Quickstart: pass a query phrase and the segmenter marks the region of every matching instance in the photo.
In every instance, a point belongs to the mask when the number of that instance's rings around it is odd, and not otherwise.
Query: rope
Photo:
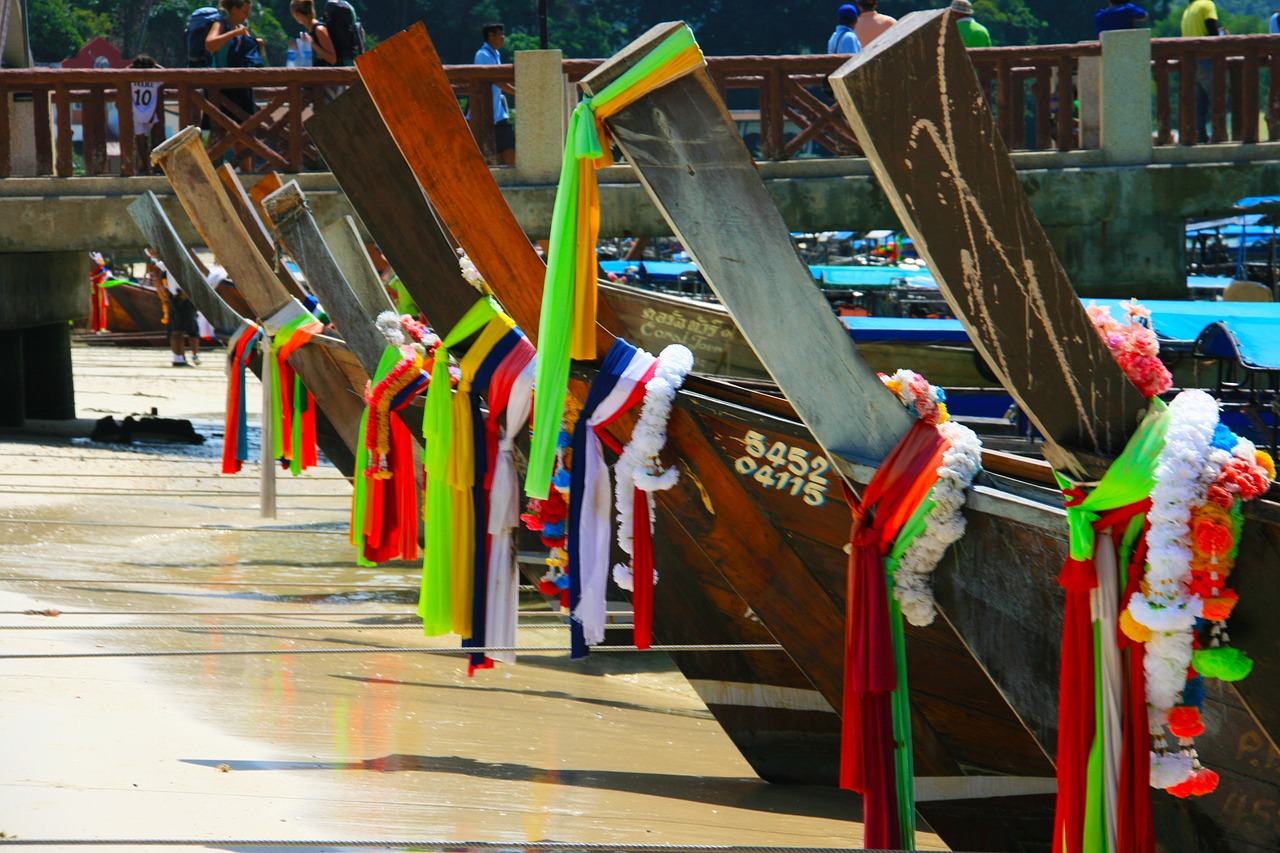
[[[570,646],[483,646],[479,647],[377,647],[373,648],[263,649],[202,651],[188,650],[111,652],[1,654],[0,660],[96,658],[127,658],[279,655],[405,653],[450,653],[467,654],[496,652],[539,653],[570,653]],[[780,644],[664,644],[642,649],[635,646],[593,646],[593,653],[744,651],[783,651]]]
[[[326,631],[347,630],[422,630],[421,622],[401,624],[329,624],[255,625],[121,625],[105,626],[83,625],[66,626],[62,625],[0,625],[0,631],[11,630],[54,631],[183,631],[226,632],[240,630],[271,631],[302,630],[322,630]],[[517,626],[527,628],[568,628],[568,623],[563,620],[559,622],[529,623]],[[632,629],[631,624],[607,624],[604,628],[613,630]]]
[[[259,527],[203,526],[199,527],[122,522],[81,521],[9,518],[0,518],[0,524],[19,524],[23,525],[40,524],[63,526],[91,526],[115,528],[126,528],[205,532],[265,532],[322,535],[335,535],[348,536],[348,530],[320,530],[292,527]]]
[[[557,841],[501,841],[397,840],[333,840],[191,839],[38,839],[2,838],[0,846],[51,846],[58,845],[95,846],[149,846],[286,847],[339,847],[418,848],[444,850],[481,849],[515,850],[551,850],[560,853],[574,853],[578,851],[632,853],[675,853],[682,850],[691,853],[891,853],[891,851],[857,848],[776,846],[687,845],[607,842],[595,843],[572,843]]]

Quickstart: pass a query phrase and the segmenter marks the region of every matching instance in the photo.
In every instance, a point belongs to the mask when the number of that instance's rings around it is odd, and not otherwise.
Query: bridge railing
[[[149,150],[164,134],[163,126],[136,128],[132,115],[137,83],[159,81],[157,113],[180,126],[198,124],[205,128],[211,157],[236,161],[244,171],[298,172],[325,168],[305,129],[304,119],[357,77],[354,69],[154,69],[96,70],[39,68],[0,71],[0,138],[0,178],[14,173],[57,176],[150,173]],[[1160,146],[1196,144],[1197,68],[1206,67],[1210,141],[1250,143],[1279,138],[1280,134],[1280,36],[1234,36],[1202,39],[1168,39],[1151,41],[1151,78],[1131,83],[1154,88],[1153,143]],[[816,156],[848,156],[860,153],[857,141],[825,85],[825,78],[841,64],[841,57],[813,55],[709,57],[709,73],[742,123],[744,136],[758,160],[782,160]],[[1099,146],[1098,134],[1082,129],[1081,120],[1098,91],[1083,85],[1083,62],[1107,63],[1098,41],[1078,44],[978,49],[970,52],[978,77],[993,106],[1000,132],[1010,150],[1068,151]],[[451,66],[446,69],[481,147],[492,159],[494,147],[490,85],[517,85],[514,66]],[[562,69],[572,85],[599,65],[599,60],[568,60]],[[252,87],[254,111],[245,114],[227,92]],[[517,117],[527,123],[541,120],[533,113]]]

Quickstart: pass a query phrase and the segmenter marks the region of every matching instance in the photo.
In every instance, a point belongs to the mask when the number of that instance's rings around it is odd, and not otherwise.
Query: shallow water
[[[562,652],[534,653],[469,679],[462,656],[430,650],[456,647],[458,637],[426,639],[413,625],[415,566],[355,567],[345,533],[349,487],[331,467],[279,480],[279,518],[264,522],[256,509],[257,465],[237,477],[219,477],[221,360],[211,353],[201,368],[171,379],[163,351],[77,350],[83,416],[129,413],[114,407],[142,388],[164,416],[194,418],[206,444],[117,449],[55,438],[0,436],[0,576],[46,578],[41,584],[0,580],[0,611],[58,609],[63,616],[0,614],[0,625],[40,625],[41,630],[0,630],[4,701],[0,703],[0,744],[7,768],[0,780],[0,831],[28,839],[198,839],[225,848],[238,839],[412,840],[451,847],[473,841],[633,844],[857,847],[862,838],[851,796],[832,790],[767,784],[757,779],[678,672],[662,654],[597,654],[579,664]],[[137,652],[255,652],[244,655],[15,659],[11,655]],[[564,647],[568,636],[561,626],[521,630],[521,644]],[[258,626],[216,630],[49,630],[69,626]],[[306,626],[399,624],[407,630],[330,630]],[[349,654],[290,655],[298,649],[349,650]],[[73,615],[65,611],[130,614],[163,610],[167,615]],[[920,834],[921,847],[943,849],[934,836]]]

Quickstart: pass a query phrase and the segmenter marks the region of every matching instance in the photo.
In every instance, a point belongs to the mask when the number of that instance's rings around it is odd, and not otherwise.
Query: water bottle
[[[305,31],[300,34],[298,41],[298,53],[299,51],[298,63],[300,67],[312,67],[312,45],[310,36]]]
[[[298,53],[296,44],[293,40],[289,40],[287,50],[286,67],[291,68],[298,67]]]

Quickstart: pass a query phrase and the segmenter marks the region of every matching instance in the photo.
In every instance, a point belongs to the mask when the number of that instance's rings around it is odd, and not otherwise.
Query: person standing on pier
[[[496,148],[500,163],[507,166],[515,166],[515,138],[503,86],[495,83],[492,87],[493,97],[493,112]],[[474,56],[474,65],[503,65],[500,52],[505,40],[505,32],[504,25],[500,23],[488,23],[483,26],[482,33],[483,43]]]
[[[973,17],[973,7],[970,0],[953,0],[949,7],[957,19],[957,26],[960,31],[963,42],[967,48],[980,48],[992,46],[992,41],[988,30]]]
[[[311,40],[313,51],[313,67],[332,67],[338,64],[338,56],[327,26],[316,18],[314,0],[292,0],[290,10],[293,17],[302,27]]]
[[[1181,18],[1181,37],[1193,38],[1223,35],[1227,33],[1220,25],[1216,6],[1212,0],[1192,0],[1184,11]],[[1212,90],[1213,64],[1211,59],[1197,59],[1196,88],[1196,124],[1199,144],[1210,142],[1209,124]]]
[[[1114,30],[1131,29],[1149,23],[1149,17],[1146,10],[1132,3],[1126,3],[1119,0],[1109,0],[1109,6],[1096,12],[1094,17],[1096,33],[1099,37],[1102,32]]]
[[[860,43],[864,47],[894,24],[898,19],[877,12],[878,0],[857,0],[857,5],[859,12],[854,31]]]
[[[839,6],[837,26],[828,41],[827,54],[856,54],[861,52],[862,45],[854,29],[859,16],[858,7],[849,3]]]

